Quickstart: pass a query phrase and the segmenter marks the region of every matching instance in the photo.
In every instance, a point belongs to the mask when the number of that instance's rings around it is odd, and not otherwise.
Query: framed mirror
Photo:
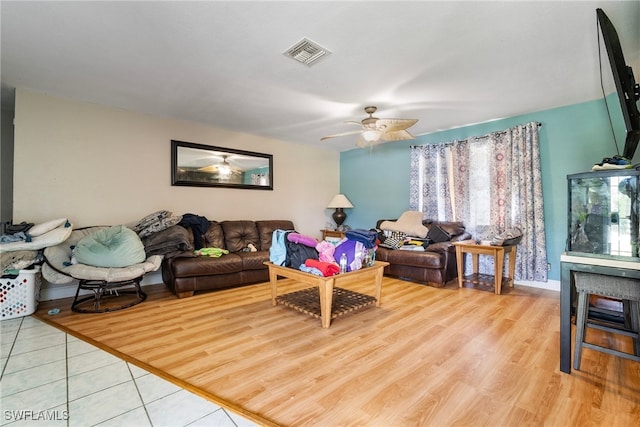
[[[172,186],[194,186],[273,190],[273,155],[173,140],[171,142]]]

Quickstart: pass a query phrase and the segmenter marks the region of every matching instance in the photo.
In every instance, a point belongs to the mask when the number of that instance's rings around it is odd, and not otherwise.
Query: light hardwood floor
[[[147,302],[122,311],[103,314],[72,314],[68,300],[41,303],[36,316],[173,382],[264,425],[309,426],[501,426],[541,425],[550,426],[640,426],[640,364],[585,349],[581,369],[569,375],[559,372],[559,293],[525,287],[503,288],[503,295],[494,295],[491,290],[457,288],[455,281],[440,289],[384,277],[381,308],[372,307],[334,320],[329,330],[321,328],[320,320],[281,306],[271,306],[269,283],[176,299],[163,285],[151,286]],[[589,331],[588,338],[630,351],[631,341],[598,331]],[[279,281],[279,289],[300,289],[300,285],[288,279]],[[359,284],[351,288],[369,294],[371,285]],[[62,308],[61,314],[49,316],[46,311],[53,306]]]

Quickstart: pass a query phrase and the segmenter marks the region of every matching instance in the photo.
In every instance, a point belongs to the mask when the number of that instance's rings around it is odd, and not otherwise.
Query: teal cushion
[[[81,239],[77,244],[74,251],[77,262],[83,264],[99,267],[113,267],[117,268],[129,266],[143,262],[146,258],[144,247],[138,235],[132,230],[122,225],[119,225],[103,229]]]

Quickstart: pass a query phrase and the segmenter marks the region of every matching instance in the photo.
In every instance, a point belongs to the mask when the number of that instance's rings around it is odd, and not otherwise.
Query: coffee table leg
[[[329,328],[331,320],[332,300],[333,295],[334,279],[328,280],[320,281],[318,285],[319,287],[319,291],[321,311],[321,322],[323,328]]]
[[[276,305],[277,289],[277,273],[274,269],[269,266],[269,275],[271,288],[272,304],[274,306]]]
[[[463,252],[461,247],[457,246],[455,247],[456,252],[457,266],[458,282],[459,288],[462,288],[463,284],[464,268],[464,261],[463,256],[464,258]]]
[[[375,284],[376,282],[376,306],[379,307],[381,306],[381,292],[383,276],[383,268],[378,268],[376,271]]]

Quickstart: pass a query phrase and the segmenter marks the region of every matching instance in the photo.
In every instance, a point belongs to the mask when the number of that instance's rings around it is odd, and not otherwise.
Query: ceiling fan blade
[[[390,141],[411,140],[416,138],[412,135],[412,134],[405,130],[398,130],[400,131],[388,132],[384,132],[381,137],[384,141]]]
[[[361,133],[361,130],[355,130],[357,131],[352,131],[341,133],[323,137],[322,136],[321,141],[324,140],[332,138],[350,135]]]
[[[404,130],[414,125],[419,120],[415,119],[377,119],[376,126],[378,129],[383,128],[385,133],[394,132]]]
[[[360,126],[362,126],[362,122],[358,121],[345,121],[344,123],[348,124],[352,124]]]

